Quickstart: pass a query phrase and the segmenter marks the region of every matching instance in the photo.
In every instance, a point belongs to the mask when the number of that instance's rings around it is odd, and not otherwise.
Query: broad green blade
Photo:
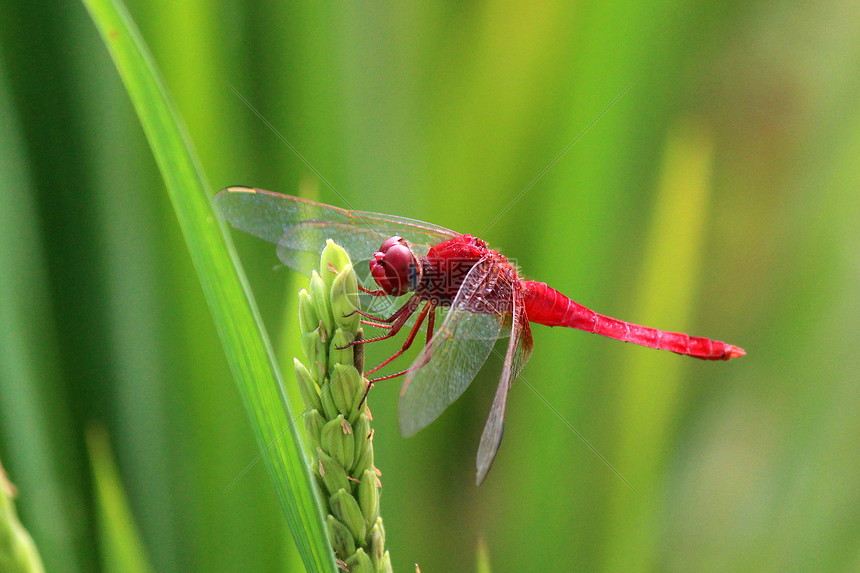
[[[225,224],[213,211],[209,198],[208,186],[184,129],[157,73],[152,59],[125,9],[120,3],[107,0],[84,0],[114,60],[139,117],[163,177],[232,371],[251,420],[254,432],[307,571],[334,571],[335,567],[315,493],[295,428],[273,352]]]

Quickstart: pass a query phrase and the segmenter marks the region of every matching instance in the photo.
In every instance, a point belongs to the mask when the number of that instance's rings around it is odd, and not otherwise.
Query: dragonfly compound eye
[[[370,262],[370,268],[372,276],[381,289],[392,296],[399,296],[415,288],[416,284],[416,272],[417,266],[415,258],[411,250],[405,240],[397,235],[386,240]]]

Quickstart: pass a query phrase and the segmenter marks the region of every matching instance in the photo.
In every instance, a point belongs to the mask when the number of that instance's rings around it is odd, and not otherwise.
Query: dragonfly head
[[[394,296],[399,296],[415,289],[420,281],[421,269],[418,261],[405,240],[399,236],[393,236],[386,240],[370,261],[370,270],[373,277],[380,288],[388,294]]]

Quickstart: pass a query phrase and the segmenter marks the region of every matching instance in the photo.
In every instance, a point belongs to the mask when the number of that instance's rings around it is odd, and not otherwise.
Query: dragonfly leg
[[[435,321],[435,312],[430,314],[428,320],[427,334],[426,339],[426,343],[428,346],[432,338],[434,329]]]
[[[343,315],[345,318],[357,314],[364,317],[376,320],[383,320],[376,316],[356,308],[352,311],[348,313]]]
[[[409,305],[408,302],[387,318],[383,318],[357,309],[344,316],[348,317],[354,314],[358,314],[363,317],[379,323],[389,324],[395,321],[401,312],[405,312]],[[366,320],[361,322],[367,324]]]
[[[358,309],[356,309],[351,312],[343,315],[345,319],[355,314],[358,314],[366,319],[360,320],[361,324],[383,329],[391,329],[391,322],[396,319],[397,313],[392,314],[392,316],[385,318],[381,318],[371,314],[362,311]],[[405,307],[401,307],[401,310]]]
[[[367,320],[360,320],[361,324],[378,328],[383,329],[391,329],[393,325]]]
[[[421,301],[417,295],[411,298],[389,318],[393,323],[390,325],[385,325],[381,328],[390,328],[389,332],[381,336],[359,340],[355,340],[341,347],[336,348],[340,350],[356,345],[369,343],[387,339],[396,335],[405,324],[409,318],[417,309]],[[384,321],[389,319],[381,319]]]
[[[427,333],[427,343],[429,344],[433,334],[435,319],[435,306],[432,302],[428,302],[418,318],[402,348],[392,356],[376,367],[365,374],[371,374],[377,371],[398,357],[410,347],[413,342],[419,328],[425,317],[429,314]],[[363,404],[373,384],[379,381],[391,379],[404,375],[425,365],[429,361],[430,357],[429,352],[422,362],[396,373],[376,378],[368,381],[366,387],[365,392],[359,407]]]
[[[370,326],[383,329],[389,329],[393,328],[393,323],[397,320],[401,313],[408,311],[410,315],[415,309],[410,309],[409,303],[402,306],[390,316],[386,318],[378,317],[362,311],[357,311],[363,316],[370,320],[361,320],[361,323]]]
[[[406,369],[396,373],[368,380],[367,383],[363,398],[359,405],[359,409],[363,404],[372,386],[377,382],[396,378],[404,375],[414,370],[416,370],[424,366],[430,359],[429,353],[421,363],[412,365]]]
[[[363,317],[364,317],[370,320],[362,320],[360,323],[381,328],[391,328],[390,324],[395,321],[399,317],[401,313],[408,311],[411,303],[418,307],[411,298],[410,300],[393,313],[388,318],[383,318],[366,312],[359,309],[355,309],[351,312],[343,316],[348,318],[354,314],[358,314]],[[413,308],[411,312],[415,312]]]
[[[412,298],[407,303],[402,306],[390,316],[386,318],[377,317],[368,313],[361,312],[361,314],[371,320],[362,320],[361,323],[370,326],[383,329],[392,329],[394,324],[401,315],[401,313],[408,312],[408,316],[417,310],[420,300],[414,301],[414,308],[412,304],[413,302]]]
[[[343,315],[345,319],[357,313],[361,316],[368,318],[360,320],[361,324],[383,329],[389,329],[392,327],[390,323],[394,318],[394,316],[384,319],[375,316],[368,313],[362,312],[357,309],[347,314]]]
[[[410,348],[419,330],[421,325],[429,313],[433,310],[434,306],[433,302],[428,302],[418,316],[410,332],[401,349],[395,353],[383,362],[366,373],[366,375],[370,375],[377,371],[391,362]],[[431,313],[431,321],[433,320],[433,316]]]
[[[387,296],[388,294],[384,290],[380,289],[371,290],[361,285],[358,285],[358,289],[363,292],[372,296]]]

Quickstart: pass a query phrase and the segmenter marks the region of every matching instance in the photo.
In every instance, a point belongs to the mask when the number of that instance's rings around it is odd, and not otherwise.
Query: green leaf
[[[134,522],[110,448],[107,434],[102,427],[90,427],[87,433],[87,444],[89,452],[96,498],[98,502],[98,525],[100,533],[100,547],[102,554],[102,566],[106,572],[129,573],[153,571],[147,559],[143,544]]]
[[[326,529],[296,430],[272,349],[225,224],[212,210],[208,186],[188,137],[169,98],[151,57],[124,7],[119,2],[107,0],[83,0],[110,52],[135,108],[160,170],[209,306],[227,358],[251,421],[256,438],[307,571],[335,571],[335,564],[326,535]]]
[[[476,549],[476,573],[491,573],[491,569],[489,555],[489,551],[485,541],[482,536],[478,541]]]

